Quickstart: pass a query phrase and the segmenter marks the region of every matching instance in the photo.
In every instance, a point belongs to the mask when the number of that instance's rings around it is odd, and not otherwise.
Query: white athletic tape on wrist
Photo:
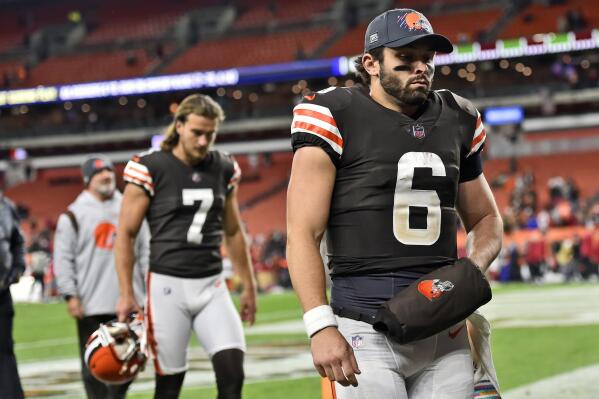
[[[332,326],[337,327],[338,324],[332,309],[329,305],[321,305],[307,311],[303,316],[304,323],[306,331],[309,337],[313,336],[316,333],[324,328]]]

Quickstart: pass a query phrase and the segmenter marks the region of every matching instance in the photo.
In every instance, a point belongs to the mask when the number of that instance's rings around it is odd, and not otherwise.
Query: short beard
[[[96,187],[96,193],[105,198],[108,198],[112,196],[116,188],[116,183],[114,179],[110,182],[105,184],[98,184]]]
[[[380,74],[380,83],[384,91],[389,95],[394,98],[397,104],[401,106],[420,106],[426,102],[430,92],[430,88],[426,88],[418,87],[414,89],[410,89],[409,86],[414,79],[408,79],[405,85],[397,78],[386,73],[382,64],[381,63]]]

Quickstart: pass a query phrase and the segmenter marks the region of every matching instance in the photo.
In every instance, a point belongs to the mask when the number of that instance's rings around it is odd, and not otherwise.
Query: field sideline
[[[596,341],[599,334],[599,284],[589,285],[557,285],[539,286],[515,285],[494,287],[494,300],[482,309],[494,326],[492,338],[495,361],[503,391],[507,391],[586,366],[599,364],[599,352],[596,348]],[[319,384],[311,365],[308,342],[301,329],[301,311],[293,292],[260,296],[257,326],[248,329],[248,358],[247,365],[248,383],[244,392],[244,398],[275,398],[298,399],[319,397]],[[50,304],[16,304],[15,331],[16,350],[24,385],[29,397],[44,397],[81,398],[81,385],[79,381],[74,322],[68,316],[63,303]],[[190,354],[190,369],[182,398],[202,397],[215,397],[208,360],[193,339]],[[151,398],[152,379],[151,370],[147,370],[133,386],[132,398]],[[49,372],[51,365],[59,364],[58,372]],[[587,398],[578,394],[577,399]]]

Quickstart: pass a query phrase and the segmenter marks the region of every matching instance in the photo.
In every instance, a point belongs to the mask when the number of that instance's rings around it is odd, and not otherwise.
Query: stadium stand
[[[522,172],[531,172],[534,176],[534,184],[532,188],[537,194],[539,208],[549,203],[549,192],[547,185],[550,179],[555,176],[572,177],[580,189],[580,198],[589,198],[599,193],[599,177],[597,173],[597,159],[599,159],[599,152],[591,152],[543,155],[517,158],[518,170]],[[485,174],[490,182],[497,181],[503,175],[510,175],[510,159],[494,159],[485,162]],[[505,209],[509,203],[509,198],[512,193],[514,182],[509,182],[502,187],[495,187],[494,192],[500,210]]]
[[[85,39],[84,44],[108,43],[115,40],[132,39],[144,39],[158,37],[171,25],[175,23],[183,14],[202,5],[209,5],[207,1],[200,2],[185,0],[181,0],[170,2],[150,2],[138,0],[123,2],[113,1],[99,2],[93,14],[88,17],[91,21],[91,27],[90,32]]]
[[[29,77],[19,85],[28,87],[45,84],[59,85],[77,82],[83,82],[114,79],[143,76],[147,67],[152,62],[145,50],[122,50],[118,51],[112,51],[78,54],[50,57],[31,70]]]
[[[0,52],[6,51],[11,49],[21,44],[23,44],[24,38],[22,34],[15,34],[9,33],[0,35]]]
[[[288,62],[302,59],[357,55],[362,52],[365,24],[385,3],[405,7],[405,2],[282,1],[242,0],[225,4],[217,0],[160,2],[136,0],[122,4],[115,0],[80,3],[67,0],[28,8],[3,7],[0,16],[0,75],[4,88],[62,84]],[[584,152],[536,153],[512,160],[506,151],[485,161],[486,174],[510,229],[509,242],[516,242],[524,257],[530,233],[521,233],[550,213],[550,240],[570,239],[592,219],[599,186],[595,165],[599,148],[593,147]],[[497,60],[451,65],[436,74],[437,85],[486,103],[480,109],[506,101],[519,101],[514,95],[525,95],[525,116],[539,118],[557,113],[576,115],[596,111],[597,63],[592,50],[534,57],[507,58],[505,68]],[[95,141],[93,146],[63,144],[31,149],[33,156],[60,156],[95,149],[114,151],[137,148],[145,143],[135,129],[151,126],[157,132],[170,117],[169,108],[188,92],[180,92],[85,101],[94,112],[83,112],[83,102],[0,109],[5,137],[21,136],[42,137],[52,134],[86,132],[108,137],[118,128],[132,138],[112,143]],[[534,1],[525,6],[520,1],[416,0],[409,5],[425,11],[434,27],[457,43],[483,39],[528,37],[530,42],[536,33],[576,31],[576,37],[591,37],[590,29],[599,25],[599,9],[581,0],[564,0],[548,6]],[[227,143],[239,140],[288,139],[288,121],[283,120],[266,130],[253,127],[254,121],[289,117],[291,108],[304,92],[333,85],[353,85],[351,74],[346,76],[208,89],[204,90],[223,104],[228,116],[227,124],[239,122],[247,128],[224,138]],[[245,175],[240,192],[242,216],[252,234],[266,238],[285,230],[285,188],[291,163],[291,152],[271,152],[244,154],[237,157]],[[53,221],[80,189],[79,168],[63,167],[50,169],[38,168],[35,180],[10,188],[7,194],[29,209],[31,218]],[[31,35],[53,25],[65,23],[71,11],[79,11],[87,33],[68,47],[49,46],[42,55],[30,45]],[[550,143],[562,139],[581,140],[599,136],[599,128],[586,126],[553,131],[521,132],[518,143],[536,143],[535,148],[554,148]],[[576,93],[587,89],[583,97],[563,95],[551,102],[553,92]],[[575,200],[554,197],[557,191],[578,193]],[[214,17],[214,30],[192,24]],[[474,68],[476,75],[471,83],[459,71]],[[521,73],[525,65],[531,68],[532,76]],[[4,158],[10,152],[2,146]]]
[[[522,36],[531,36],[540,33],[559,32],[561,28],[557,25],[560,17],[564,16],[571,6],[568,4],[562,4],[547,6],[539,4],[532,4],[527,7],[506,26],[499,35],[503,38],[512,38]]]
[[[268,64],[296,60],[299,50],[308,55],[314,52],[331,33],[331,28],[313,28],[279,33],[227,38],[201,41],[167,67],[165,72],[174,73],[194,70],[215,69]]]
[[[238,2],[239,15],[233,26],[234,29],[242,29],[268,26],[270,24],[284,25],[290,23],[305,21],[312,19],[316,15],[328,9],[334,2],[330,0],[312,0],[299,2],[292,0],[279,1],[275,2],[268,0],[255,1],[251,0],[246,0]]]

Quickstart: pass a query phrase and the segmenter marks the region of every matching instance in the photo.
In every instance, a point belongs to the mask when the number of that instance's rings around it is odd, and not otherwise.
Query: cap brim
[[[434,51],[442,53],[451,53],[454,49],[452,44],[449,39],[442,35],[433,33],[425,33],[427,34],[409,36],[395,41],[384,44],[385,47],[395,48],[402,47],[412,44],[421,44]]]

